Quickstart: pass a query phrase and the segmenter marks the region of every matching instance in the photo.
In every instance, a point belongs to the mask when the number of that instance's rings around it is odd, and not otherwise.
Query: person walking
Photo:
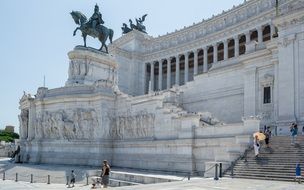
[[[110,167],[107,161],[108,160],[104,160],[103,162],[102,173],[101,177],[102,177],[103,188],[107,188],[109,181]]]
[[[254,141],[253,147],[254,145],[255,158],[258,158],[260,145],[259,142],[258,136],[256,135],[255,135],[254,139],[253,143]]]
[[[295,181],[298,181],[299,185],[301,182],[301,168],[299,162],[296,166],[296,171],[295,169],[296,176],[295,177]]]
[[[298,133],[298,129],[297,124],[293,123],[290,130],[291,136],[291,144],[295,144],[297,135]]]
[[[302,128],[302,135],[304,135],[304,125]]]
[[[265,139],[265,143],[267,148],[270,148],[270,144],[269,146],[271,135],[271,131],[269,125],[266,130],[264,132],[266,138]]]
[[[76,173],[75,175],[74,170],[72,170],[71,172],[71,176],[70,185],[71,183],[73,188],[75,183],[76,177]]]

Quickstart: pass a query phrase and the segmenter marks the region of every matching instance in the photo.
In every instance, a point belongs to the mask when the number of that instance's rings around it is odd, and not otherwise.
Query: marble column
[[[208,47],[204,47],[203,50],[204,59],[203,62],[203,71],[204,73],[208,71]]]
[[[228,40],[227,39],[223,41],[224,47],[224,60],[227,60],[228,58]]]
[[[151,91],[154,91],[154,62],[149,63],[151,64],[151,68],[150,66],[151,70],[150,75],[151,87]]]
[[[216,42],[214,45],[213,43],[213,64],[216,64],[218,59],[218,46]]]
[[[239,55],[239,36],[238,35],[234,37],[234,46],[235,44],[234,53],[234,57],[238,57]]]
[[[159,66],[158,81],[158,90],[162,90],[162,60],[157,61],[159,62]]]
[[[184,76],[184,83],[186,84],[187,81],[188,83],[189,75],[189,53],[187,53],[189,52],[185,53],[185,61]]]
[[[262,28],[260,25],[258,28],[257,26],[258,40],[258,44],[262,44],[263,40],[263,35]]]
[[[246,39],[246,43],[247,45],[250,41],[250,31],[249,31],[245,33]]]
[[[193,51],[194,55],[194,75],[195,77],[198,73],[198,50],[195,50]]]
[[[175,84],[179,86],[180,82],[180,59],[178,54],[176,57],[176,71],[175,80]]]
[[[167,60],[167,89],[170,89],[171,87],[171,60],[169,57]]]

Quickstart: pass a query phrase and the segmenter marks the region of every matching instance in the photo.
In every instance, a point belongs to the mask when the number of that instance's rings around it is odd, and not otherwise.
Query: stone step
[[[297,163],[304,165],[304,136],[298,136],[297,140],[295,145],[291,144],[291,138],[288,136],[284,136],[282,137],[271,137],[270,142],[271,148],[267,148],[261,140],[261,147],[259,157],[258,159],[255,158],[253,149],[249,150],[246,156],[247,162],[244,162],[244,159],[238,160],[233,169],[234,177],[240,178],[259,179],[275,180],[286,181],[293,181],[295,174],[295,167]],[[226,172],[225,176],[230,176],[231,170]]]
[[[257,172],[253,173],[245,172],[236,171],[235,170],[234,175],[240,175],[244,176],[242,175],[251,176],[260,176],[269,177],[284,178],[294,178],[295,176],[295,174],[293,173],[283,173],[283,174],[267,172]]]
[[[266,176],[268,177],[262,176],[254,176],[238,175],[234,175],[233,177],[237,178],[252,179],[267,180],[282,181],[286,181],[293,182],[294,180],[294,178],[280,178],[272,177]],[[231,176],[227,174],[225,175],[223,176],[225,177],[231,177]]]

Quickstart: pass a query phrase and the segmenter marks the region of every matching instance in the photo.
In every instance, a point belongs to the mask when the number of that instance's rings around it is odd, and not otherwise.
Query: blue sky
[[[145,23],[148,34],[155,37],[171,32],[201,21],[219,13],[243,2],[245,0],[178,0],[98,0],[0,0],[0,62],[1,70],[0,79],[1,83],[0,112],[0,129],[8,125],[14,125],[18,131],[19,100],[24,91],[35,94],[38,87],[43,86],[43,76],[46,75],[46,87],[53,88],[64,86],[68,72],[68,61],[67,52],[73,49],[77,45],[82,45],[82,39],[79,32],[77,36],[73,37],[72,34],[76,26],[69,13],[73,10],[77,10],[83,13],[89,18],[92,14],[94,9],[94,5],[98,3],[106,26],[114,30],[114,40],[121,36],[121,29],[122,23],[148,13]],[[101,44],[89,37],[87,41],[88,46],[99,48]]]

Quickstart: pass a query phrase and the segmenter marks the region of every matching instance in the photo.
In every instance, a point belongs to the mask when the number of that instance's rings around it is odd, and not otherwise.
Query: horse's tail
[[[111,29],[109,29],[109,36],[110,42],[112,45],[113,34],[114,36],[114,31]]]

